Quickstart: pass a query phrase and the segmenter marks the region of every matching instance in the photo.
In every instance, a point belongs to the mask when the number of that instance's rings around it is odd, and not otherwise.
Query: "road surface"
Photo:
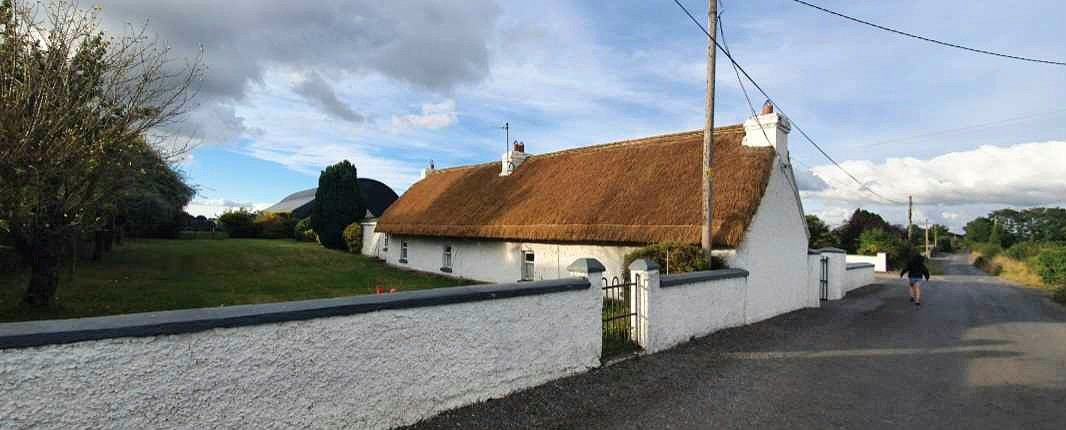
[[[491,401],[451,411],[412,427],[416,429],[513,428],[707,429],[714,428],[909,428],[1066,429],[1066,310],[1036,290],[1008,285],[967,265],[962,255],[944,259],[946,276],[935,277],[924,290],[923,306],[917,309],[908,301],[903,282],[886,277],[878,278],[883,284],[865,287],[819,309],[802,310],[750,326],[723,331],[663,353],[637,358]]]

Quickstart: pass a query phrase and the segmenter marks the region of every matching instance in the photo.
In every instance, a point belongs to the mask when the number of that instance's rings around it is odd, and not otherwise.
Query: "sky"
[[[402,194],[432,159],[437,168],[498,160],[506,145],[502,124],[510,123],[512,139],[524,141],[528,152],[537,153],[704,127],[706,38],[671,0],[572,1],[410,0],[227,1],[225,8],[210,0],[156,1],[98,0],[105,27],[116,32],[144,24],[182,60],[202,55],[207,68],[194,109],[166,133],[196,146],[178,165],[200,192],[187,211],[210,216],[235,207],[264,208],[291,193],[314,186],[323,167],[347,158],[357,166],[360,176],[381,180]],[[1066,68],[978,55],[880,32],[783,0],[719,0],[727,41],[737,61],[760,83],[786,115],[864,185],[859,185],[830,163],[793,128],[788,145],[806,211],[837,225],[858,207],[881,213],[891,222],[905,224],[907,196],[915,198],[915,220],[946,224],[957,232],[966,221],[1001,207],[1066,205]],[[1066,61],[1061,1],[1030,0],[1023,7],[1005,8],[1002,2],[901,0],[892,2],[819,0],[821,6],[908,31],[984,49]],[[717,69],[716,126],[740,123],[751,114],[730,65],[720,54]],[[682,1],[699,17],[706,19],[706,1]],[[756,109],[764,98],[753,93]]]

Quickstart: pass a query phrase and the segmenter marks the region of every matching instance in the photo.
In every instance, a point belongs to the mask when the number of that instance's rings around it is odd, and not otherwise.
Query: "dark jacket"
[[[918,257],[910,260],[900,273],[901,278],[902,277],[908,274],[912,277],[923,277],[928,281],[930,277],[929,271],[924,262],[924,257]]]

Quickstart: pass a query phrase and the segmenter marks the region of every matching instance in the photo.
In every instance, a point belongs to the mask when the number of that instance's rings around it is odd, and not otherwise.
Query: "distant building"
[[[377,180],[365,178],[358,178],[359,189],[367,211],[366,218],[376,218],[382,215],[389,206],[398,199],[398,195],[387,185]],[[294,218],[305,218],[310,216],[317,188],[313,188],[294,193],[289,195],[274,205],[263,210],[263,212],[280,213],[291,213]]]

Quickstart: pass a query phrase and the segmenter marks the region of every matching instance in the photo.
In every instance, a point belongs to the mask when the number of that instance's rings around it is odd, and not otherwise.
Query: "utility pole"
[[[909,203],[908,210],[908,218],[907,235],[908,243],[911,243],[912,237],[913,213],[913,196],[908,196]]]
[[[925,253],[927,258],[931,258],[931,253],[929,245],[929,223],[927,218],[925,221]]]
[[[712,235],[712,222],[714,189],[711,169],[713,165],[714,151],[713,145],[714,109],[715,65],[716,46],[715,44],[717,16],[717,0],[709,0],[708,23],[708,32],[710,36],[708,43],[705,126],[702,156],[702,198],[703,219],[701,244],[709,263],[713,244]]]

